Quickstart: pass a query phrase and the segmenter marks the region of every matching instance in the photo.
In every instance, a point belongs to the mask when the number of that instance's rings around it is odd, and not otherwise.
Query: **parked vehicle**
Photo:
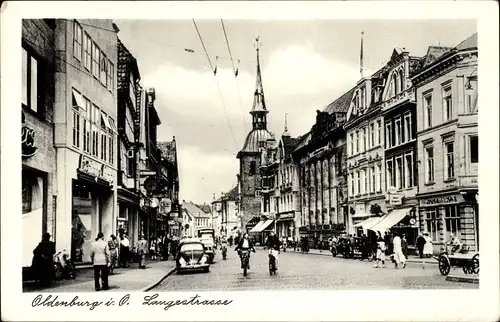
[[[215,237],[215,230],[210,228],[203,228],[198,230],[198,236],[203,244],[205,248],[205,251],[208,256],[208,263],[212,264],[215,257],[216,252]]]
[[[68,252],[64,249],[56,253],[53,258],[54,266],[54,277],[56,280],[60,280],[64,278],[67,279],[76,279],[76,270],[75,266],[73,262],[69,257]]]
[[[434,257],[438,260],[438,267],[441,274],[445,276],[449,274],[451,267],[462,267],[463,272],[466,274],[479,274],[479,252],[469,252],[468,246],[463,246],[461,251],[457,253],[451,253],[447,245],[445,245],[445,249],[438,257]]]
[[[201,270],[208,273],[210,265],[209,262],[209,255],[206,253],[204,245],[201,241],[193,239],[184,239],[180,244],[178,250],[176,259],[176,263],[177,271],[180,272],[192,270]]]

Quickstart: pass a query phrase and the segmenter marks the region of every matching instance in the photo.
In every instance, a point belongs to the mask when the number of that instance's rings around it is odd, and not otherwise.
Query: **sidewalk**
[[[121,268],[115,269],[114,274],[109,276],[109,291],[123,292],[126,291],[146,291],[163,280],[167,276],[171,275],[175,270],[175,261],[170,260],[168,261],[147,261],[146,269],[139,269],[137,263],[133,264],[130,268]],[[65,280],[55,281],[53,286],[46,288],[38,286],[32,282],[27,282],[23,283],[23,292],[95,292],[94,285],[93,268],[81,268],[77,270],[77,277],[73,280]]]
[[[434,258],[424,258],[422,259],[416,256],[409,256],[409,257],[406,262],[416,263],[420,263],[420,264],[424,263],[429,264],[438,264],[438,261]],[[309,254],[319,255],[328,256],[332,257],[332,253],[328,250],[325,250],[321,251],[317,249],[309,249]],[[287,252],[294,252],[293,248],[287,248]],[[337,257],[342,257],[342,255],[337,255]],[[299,249],[296,250],[298,251],[294,251],[300,253]]]

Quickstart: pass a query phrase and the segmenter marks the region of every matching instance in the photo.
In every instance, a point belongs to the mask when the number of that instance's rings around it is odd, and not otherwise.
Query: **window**
[[[256,171],[256,161],[251,161],[250,164],[250,175],[255,175]]]
[[[366,126],[364,129],[363,127],[363,150],[365,151],[367,150],[368,140],[368,130]]]
[[[129,108],[127,106],[126,111],[126,122],[125,133],[127,137],[127,138],[130,142],[134,142],[134,128],[133,124],[134,124],[133,120],[132,115]]]
[[[96,105],[92,104],[92,120],[91,120],[94,124],[98,125],[101,120],[101,116],[99,108]]]
[[[359,131],[356,131],[356,153],[358,153],[360,149],[360,146],[359,141],[360,139],[360,135]]]
[[[354,145],[354,133],[351,133],[350,136],[350,155],[354,155],[355,154]]]
[[[370,177],[368,171],[368,169],[364,170],[363,169],[363,173],[364,189],[363,193],[368,193],[369,191],[369,181]]]
[[[363,108],[365,107],[365,89],[363,88],[361,88],[360,93],[361,94],[360,97],[360,107]]]
[[[466,112],[467,112],[471,113],[476,111],[478,95],[477,89],[478,90],[477,78],[473,79],[469,78],[468,81],[468,86],[471,88],[468,90],[466,90],[467,96],[467,108]]]
[[[446,142],[445,145],[446,160],[445,161],[446,175],[446,179],[454,178],[454,142]]]
[[[397,189],[402,189],[404,186],[404,171],[403,166],[402,157],[397,157],[396,160],[396,185]]]
[[[400,89],[400,90],[402,93],[405,89],[405,82],[403,69],[400,69],[399,72]]]
[[[99,125],[98,121],[101,117],[99,108],[93,104],[92,103],[93,116],[92,123],[96,124],[92,128],[92,155],[98,157],[99,153],[99,136],[98,125]]]
[[[80,115],[78,110],[77,109],[73,109],[72,114],[73,114],[73,118],[72,122],[73,126],[73,141],[72,139],[73,145],[74,147],[79,148],[80,146]]]
[[[383,121],[379,120],[377,122],[378,135],[377,136],[377,142],[380,146],[381,143],[382,137],[382,122]]]
[[[453,116],[452,103],[452,99],[451,86],[447,87],[443,90],[443,105],[444,109],[443,113],[444,117],[444,121],[446,121],[451,120]]]
[[[100,69],[99,65],[100,61],[100,50],[96,43],[94,42],[92,42],[92,49],[93,47],[92,53],[93,51],[92,60],[92,74],[97,78],[99,78]]]
[[[361,192],[361,176],[359,171],[357,171],[356,174],[357,185],[357,189],[356,194],[360,194]]]
[[[439,234],[438,223],[439,219],[436,208],[430,208],[425,212],[426,224],[427,232],[428,232],[432,240],[432,241],[437,242],[438,240]]]
[[[388,188],[394,185],[393,174],[394,176],[393,161],[391,160],[387,160],[386,163],[386,180],[387,188]]]
[[[392,125],[390,121],[386,122],[386,132],[385,134],[386,148],[391,148],[393,144],[392,143]]]
[[[425,128],[429,128],[432,127],[432,94],[429,94],[424,97],[424,120]]]
[[[114,138],[113,134],[110,134],[109,139],[109,163],[113,164],[114,162]]]
[[[413,186],[413,154],[411,153],[405,155],[405,171],[404,171],[406,176],[405,177],[405,188],[409,188]]]
[[[102,84],[106,87],[107,85],[108,70],[107,69],[107,60],[103,52],[101,52],[100,68],[100,80]]]
[[[101,121],[100,123],[102,130],[106,130],[107,131],[109,127],[107,126],[108,118],[107,113],[106,113],[103,111],[101,111]]]
[[[74,56],[77,60],[81,61],[82,59],[82,32],[83,32],[81,27],[75,20],[74,25],[74,35],[73,44]]]
[[[477,167],[479,155],[478,154],[478,136],[469,136],[470,156],[470,162],[472,165],[476,165],[476,167]]]
[[[91,107],[91,101],[84,97],[85,105],[86,115],[83,119],[83,148],[84,152],[90,153],[91,151],[90,141],[91,113],[92,108]]]
[[[460,215],[458,205],[444,206],[444,225],[445,223],[444,235],[445,241],[448,241],[451,233],[455,234],[460,239],[461,224],[460,226]]]
[[[108,60],[108,74],[107,85],[109,90],[113,90],[114,88],[114,64],[110,61],[112,60]]]
[[[349,176],[350,180],[349,182],[350,186],[350,191],[352,196],[353,195],[354,197],[355,193],[354,176],[355,175],[351,173]]]
[[[410,113],[406,113],[404,116],[404,131],[403,142],[410,141],[413,139],[412,134],[412,126],[411,115]]]
[[[92,41],[89,35],[85,32],[84,35],[83,44],[84,54],[83,58],[84,66],[87,70],[91,71],[92,59]]]
[[[426,159],[425,164],[426,170],[425,168],[426,176],[426,183],[430,183],[434,182],[434,158],[433,147],[426,147],[425,150],[425,159]]]
[[[393,76],[395,88],[395,94],[398,94],[400,91],[400,82],[399,77],[397,72],[394,72]]]
[[[375,145],[375,125],[376,124],[372,123],[370,125],[370,147],[374,147]]]
[[[376,176],[375,167],[371,167],[370,170],[370,192],[372,193],[376,191]]]
[[[401,122],[401,118],[398,116],[395,120],[395,144],[396,146],[402,143],[401,140]]]
[[[382,166],[381,164],[377,164],[377,174],[376,187],[376,191],[381,191],[382,177]]]
[[[102,135],[101,133],[101,159],[105,161],[107,160],[107,135],[103,133]]]
[[[38,61],[24,48],[22,48],[22,102],[22,106],[29,108],[35,112],[39,112],[38,105],[39,105],[38,98]]]

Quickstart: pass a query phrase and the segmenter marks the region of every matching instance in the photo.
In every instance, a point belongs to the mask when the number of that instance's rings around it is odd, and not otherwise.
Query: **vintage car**
[[[194,239],[185,239],[181,241],[179,246],[176,259],[176,263],[177,271],[180,272],[192,270],[202,270],[205,272],[209,272],[209,255],[205,252],[205,248],[202,242],[198,240]]]
[[[210,228],[202,228],[198,230],[198,237],[201,242],[202,242],[205,248],[205,252],[208,256],[208,263],[213,263],[213,261],[215,257],[216,252],[215,237],[215,230]]]

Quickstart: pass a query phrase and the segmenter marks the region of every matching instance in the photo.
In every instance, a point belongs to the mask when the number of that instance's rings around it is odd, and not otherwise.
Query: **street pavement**
[[[329,256],[319,256],[312,254],[303,254],[291,251],[283,252],[279,255],[278,271],[276,275],[270,276],[268,268],[268,251],[261,248],[251,255],[250,268],[247,278],[243,276],[238,255],[233,248],[228,250],[228,259],[223,261],[219,250],[215,263],[211,265],[209,273],[176,273],[170,276],[152,290],[157,292],[168,291],[225,291],[262,290],[378,290],[401,289],[478,289],[478,284],[445,281],[447,279],[438,272],[438,265],[409,262],[405,269],[395,269],[392,263],[386,263],[385,268],[374,268],[374,262],[363,261]]]
[[[134,291],[141,291],[148,287],[160,281],[171,271],[175,268],[175,262],[171,260],[167,261],[147,261],[146,269],[139,269],[137,263],[132,264],[130,268],[119,268],[115,269],[114,274],[109,276],[109,291],[119,292]],[[82,268],[77,270],[77,277],[73,280],[65,280],[55,281],[52,287],[42,287],[38,286],[32,282],[23,282],[23,292],[95,292],[94,283],[93,268]]]

